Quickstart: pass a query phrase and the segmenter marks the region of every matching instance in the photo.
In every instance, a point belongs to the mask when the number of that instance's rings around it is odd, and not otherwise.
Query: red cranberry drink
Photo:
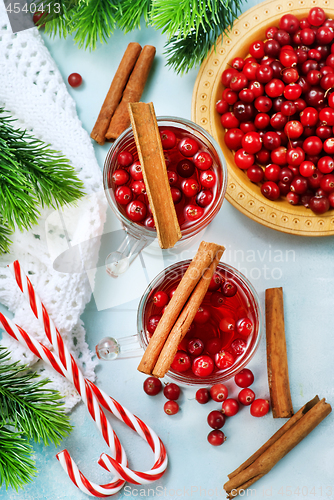
[[[196,234],[208,224],[219,210],[223,200],[226,188],[226,171],[225,162],[219,147],[212,137],[200,127],[186,120],[175,118],[157,118],[172,195],[182,235],[183,240]],[[151,208],[149,204],[140,164],[132,130],[128,129],[113,145],[107,157],[104,172],[104,183],[108,200],[114,211],[130,232],[134,232],[137,237],[141,234],[148,238],[155,238],[156,234]]]
[[[187,334],[180,344],[168,375],[174,380],[188,385],[205,384],[211,385],[231,378],[245,366],[253,355],[259,343],[262,317],[256,292],[246,278],[233,268],[224,264],[219,264],[211,282],[207,293],[201,305]],[[138,313],[138,330],[142,347],[146,347],[160,320],[164,310],[189,265],[190,261],[183,261],[169,267],[155,278],[142,297]]]

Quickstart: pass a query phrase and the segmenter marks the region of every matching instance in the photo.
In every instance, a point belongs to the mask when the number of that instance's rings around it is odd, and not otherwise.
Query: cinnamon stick
[[[130,42],[119,65],[111,84],[91,134],[91,138],[95,140],[98,144],[103,145],[105,142],[105,136],[110,124],[111,119],[116,109],[122,98],[122,96],[130,75],[140,54],[142,48],[137,42]]]
[[[164,377],[171,365],[177,352],[178,346],[186,334],[202,302],[207,291],[212,277],[216,269],[225,248],[221,246],[217,251],[214,259],[209,268],[206,269],[202,277],[198,283],[171,331],[163,347],[153,371],[153,375],[160,378]]]
[[[129,103],[140,101],[153,61],[156,51],[155,47],[150,45],[145,45],[142,50],[131,74],[123,94],[122,99],[115,112],[110,122],[106,135],[106,139],[110,140],[118,138],[125,129],[129,127],[130,121],[128,106]]]
[[[208,267],[209,267],[218,251],[221,247],[219,245],[202,241],[196,254],[182,278],[161,319],[147,347],[139,365],[138,370],[147,374],[151,374],[168,335],[172,328],[190,295]]]
[[[330,404],[326,403],[325,399],[319,400],[317,396],[305,405],[261,448],[254,455],[235,471],[229,475],[229,481],[225,483],[224,488],[228,495],[228,498],[233,498],[253,484],[271,470],[276,464],[317,426],[332,410]]]
[[[142,168],[143,177],[157,232],[158,241],[161,248],[165,249],[173,247],[178,240],[182,237],[171,193],[170,186],[168,179],[166,164],[159,131],[155,115],[153,104],[135,102],[129,105],[129,111],[139,158]]]
[[[265,290],[266,326],[267,360],[269,386],[272,410],[274,418],[283,418],[290,417],[294,414],[291,398],[289,380],[284,320],[283,296],[283,292],[282,288],[273,288]]]

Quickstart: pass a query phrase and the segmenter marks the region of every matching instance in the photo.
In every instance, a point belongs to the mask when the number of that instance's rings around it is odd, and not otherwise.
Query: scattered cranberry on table
[[[74,88],[79,87],[82,83],[83,80],[81,75],[77,73],[73,73],[68,76],[68,82],[70,86]]]
[[[209,414],[207,418],[207,421],[210,427],[214,429],[219,429],[224,426],[225,422],[225,418],[224,414],[220,411],[216,410],[212,410]]]
[[[269,410],[270,406],[268,400],[260,399],[255,399],[251,405],[250,410],[251,415],[255,417],[261,417],[267,414]]]
[[[278,25],[267,29],[265,34],[266,40],[256,40],[249,47],[250,58],[236,57],[222,75],[222,82],[225,88],[216,106],[216,112],[221,115],[221,122],[225,130],[225,142],[227,147],[233,151],[236,166],[243,170],[251,182],[261,185],[261,194],[272,202],[285,195],[291,205],[302,205],[321,215],[333,207],[334,179],[328,177],[334,170],[334,161],[330,155],[334,155],[334,21],[326,18],[324,10],[318,6],[309,11],[308,16],[300,20],[292,14],[283,15]],[[322,187],[319,181],[319,172],[323,174]]]
[[[214,430],[209,433],[207,438],[209,443],[214,446],[219,446],[223,444],[226,439],[226,438],[223,432],[219,430]]]
[[[168,400],[164,405],[164,412],[168,415],[175,415],[179,410],[179,406],[177,402],[172,400]]]
[[[195,397],[198,403],[201,404],[206,404],[211,398],[209,390],[205,388],[201,388],[196,391],[196,393]]]
[[[237,386],[241,387],[242,388],[246,388],[250,386],[254,381],[254,376],[251,370],[245,368],[235,375],[234,380]]]
[[[174,401],[178,399],[180,395],[181,391],[180,392],[180,387],[174,383],[168,383],[164,388],[163,393],[166,398]]]
[[[161,380],[155,377],[150,377],[145,380],[143,384],[143,388],[146,394],[153,396],[157,395],[162,389],[162,385]]]

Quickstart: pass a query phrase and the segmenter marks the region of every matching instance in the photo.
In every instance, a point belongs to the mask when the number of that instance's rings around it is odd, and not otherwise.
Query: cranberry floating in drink
[[[168,178],[176,213],[182,236],[173,248],[178,249],[185,241],[194,236],[206,227],[219,211],[226,191],[227,175],[225,160],[217,143],[204,129],[187,120],[170,117],[157,118],[166,165]],[[123,250],[126,245],[109,255],[106,262],[110,274],[116,276],[127,269],[134,257],[144,248],[155,240],[157,235],[151,207],[146,193],[144,180],[132,129],[130,128],[115,141],[106,158],[104,169],[104,186],[108,202],[116,215],[122,222],[127,234],[127,250]]]

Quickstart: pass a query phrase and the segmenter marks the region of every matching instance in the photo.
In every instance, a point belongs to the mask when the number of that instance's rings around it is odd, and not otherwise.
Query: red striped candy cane
[[[147,472],[132,471],[118,459],[110,457],[102,453],[99,463],[108,470],[114,472],[119,478],[134,484],[147,484],[160,478],[166,470],[168,460],[165,448],[162,442],[155,432],[137,417],[123,407],[112,398],[102,391],[92,382],[85,380],[85,384],[89,386],[97,398],[99,403],[134,430],[145,440],[147,441],[154,453],[155,462],[151,470]],[[24,273],[18,261],[16,261],[9,267],[13,274],[20,289],[28,301],[35,316],[41,323],[48,339],[55,349],[64,365],[73,369],[81,373],[73,358],[66,347],[60,334],[47,312],[45,307],[36,293],[29,279]],[[77,476],[69,469],[69,458],[61,453],[57,456],[61,461],[62,465],[68,473],[72,479]],[[81,384],[75,386],[80,394]]]
[[[73,383],[73,373],[65,369],[59,357],[50,351],[47,347],[42,344],[20,327],[0,313],[0,323],[6,332],[24,346],[28,348],[31,352],[51,366],[59,373]],[[99,485],[87,480],[85,476],[81,473],[66,449],[57,455],[57,458],[76,486],[85,493],[97,497],[105,497],[110,496],[118,492],[123,486],[126,481],[117,479],[116,481],[103,485]],[[112,444],[111,435],[117,443],[116,455],[121,462],[122,456],[121,446],[116,435],[112,429],[103,412],[100,407],[96,397],[90,386],[86,383],[85,397],[90,414],[95,421],[105,440],[108,445]]]

